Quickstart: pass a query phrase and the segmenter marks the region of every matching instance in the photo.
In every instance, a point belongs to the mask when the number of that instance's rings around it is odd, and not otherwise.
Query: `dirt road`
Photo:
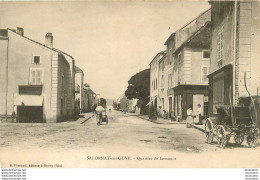
[[[131,114],[126,114],[115,111],[108,114],[109,120],[108,125],[97,126],[95,116],[83,124],[81,124],[82,120],[71,122],[52,124],[1,124],[1,140],[0,144],[1,152],[1,164],[8,167],[15,164],[23,164],[28,165],[33,164],[62,165],[62,167],[255,167],[260,165],[260,154],[259,147],[251,149],[244,144],[238,147],[230,144],[224,149],[218,148],[216,144],[210,145],[205,143],[205,134],[192,128],[186,128],[184,124],[156,124],[139,118]]]

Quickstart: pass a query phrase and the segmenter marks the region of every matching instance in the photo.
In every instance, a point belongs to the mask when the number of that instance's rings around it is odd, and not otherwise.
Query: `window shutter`
[[[35,71],[33,69],[31,72],[31,84],[35,84]]]

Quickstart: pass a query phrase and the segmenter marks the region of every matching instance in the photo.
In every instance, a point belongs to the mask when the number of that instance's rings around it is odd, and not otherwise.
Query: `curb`
[[[86,122],[91,118],[96,115],[93,115],[89,117],[80,123],[81,124],[82,124]]]
[[[193,127],[193,128],[198,130],[204,133],[205,133],[205,129],[198,127],[196,125],[188,123]]]
[[[142,117],[137,115],[132,115],[137,117],[139,117],[137,118],[143,119],[150,122],[157,124],[187,124],[185,122],[181,122],[171,123],[163,123],[155,121],[148,119]]]
[[[133,115],[141,119],[143,119],[150,122],[158,124],[163,124],[165,123],[161,123],[154,121],[153,121],[149,119],[147,119],[137,115]]]

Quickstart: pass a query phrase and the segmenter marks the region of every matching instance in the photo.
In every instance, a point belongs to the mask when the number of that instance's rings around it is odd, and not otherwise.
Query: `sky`
[[[111,2],[113,1],[93,2],[80,1],[74,2],[65,1],[63,2],[58,1],[56,2],[0,2],[0,29],[22,27],[24,28],[24,35],[34,40],[44,43],[46,33],[51,32],[54,38],[53,42],[54,48],[59,49],[71,55],[75,58],[75,64],[83,70],[85,83],[90,84],[91,88],[102,97],[110,99],[116,99],[125,92],[130,78],[137,73],[149,67],[150,62],[158,52],[166,49],[164,43],[171,34],[204,11],[211,7],[207,1],[173,1],[157,2],[153,1]]]

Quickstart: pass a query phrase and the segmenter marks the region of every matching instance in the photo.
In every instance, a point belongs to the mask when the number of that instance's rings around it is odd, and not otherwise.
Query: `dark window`
[[[207,59],[210,58],[210,52],[208,51],[203,51],[203,59]]]
[[[36,64],[40,64],[40,56],[34,56],[34,60],[33,63]]]

